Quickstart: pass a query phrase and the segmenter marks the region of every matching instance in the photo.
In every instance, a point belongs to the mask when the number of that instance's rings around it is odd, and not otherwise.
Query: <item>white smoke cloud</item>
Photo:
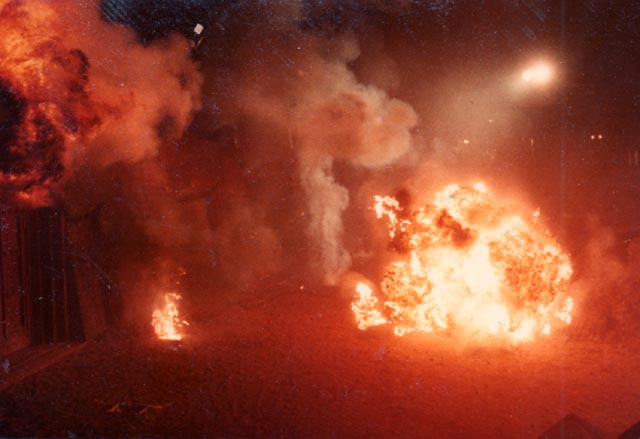
[[[307,205],[309,212],[309,233],[318,245],[325,281],[331,284],[336,283],[338,275],[351,265],[351,256],[342,244],[342,236],[343,230],[342,215],[349,203],[349,193],[347,189],[336,182],[332,172],[333,158],[328,155],[321,156],[317,151],[307,150],[300,153],[300,171],[303,187],[307,195]]]
[[[411,149],[411,130],[417,122],[417,116],[409,105],[397,99],[389,97],[383,90],[360,83],[347,65],[359,56],[358,43],[348,36],[330,42],[298,34],[292,41],[277,45],[278,51],[264,56],[258,65],[267,67],[257,71],[248,66],[236,67],[241,73],[236,80],[227,110],[254,124],[267,125],[281,132],[290,132],[290,145],[297,156],[299,177],[305,194],[308,213],[308,233],[312,238],[321,261],[322,275],[327,283],[333,283],[350,266],[351,258],[343,243],[343,213],[349,204],[349,190],[335,178],[333,171],[334,162],[339,161],[354,167],[376,168],[392,164]]]

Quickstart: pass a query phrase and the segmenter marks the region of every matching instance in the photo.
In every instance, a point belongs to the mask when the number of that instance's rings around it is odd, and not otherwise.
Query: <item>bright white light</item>
[[[464,139],[463,142],[464,144],[468,144],[471,142],[467,139]]]
[[[544,63],[539,63],[532,66],[525,70],[522,74],[522,79],[527,83],[542,85],[548,83],[552,79],[553,73],[551,68],[548,64]]]

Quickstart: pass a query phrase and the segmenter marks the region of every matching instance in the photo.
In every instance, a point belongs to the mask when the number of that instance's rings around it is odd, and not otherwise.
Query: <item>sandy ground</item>
[[[462,347],[451,336],[414,335],[397,338],[384,328],[363,332],[356,329],[346,299],[305,292],[217,300],[209,325],[191,325],[191,337],[181,345],[162,343],[124,333],[114,333],[0,394],[0,433],[6,436],[110,436],[162,436],[246,438],[401,438],[536,438],[567,413],[574,413],[600,430],[604,438],[614,438],[640,419],[640,352],[637,340],[616,344],[577,339],[562,335],[520,347]]]

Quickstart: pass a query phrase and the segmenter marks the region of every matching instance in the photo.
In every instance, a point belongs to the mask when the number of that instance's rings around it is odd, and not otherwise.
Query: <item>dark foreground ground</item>
[[[347,301],[303,292],[219,301],[209,327],[191,325],[192,337],[179,346],[114,332],[99,341],[89,342],[85,348],[0,394],[0,434],[19,437],[146,436],[250,438],[400,438],[409,437],[439,439],[480,438],[536,438],[566,414],[573,412],[599,429],[604,439],[613,438],[640,419],[640,353],[637,342],[605,343],[561,336],[518,347],[462,347],[453,338],[425,336],[394,337],[384,328],[362,333],[354,327]]]

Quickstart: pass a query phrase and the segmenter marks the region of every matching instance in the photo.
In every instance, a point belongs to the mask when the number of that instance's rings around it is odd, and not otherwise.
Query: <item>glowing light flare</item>
[[[532,66],[528,68],[523,71],[521,76],[523,81],[527,83],[538,85],[542,85],[546,84],[550,82],[553,76],[553,72],[549,64],[541,62]]]
[[[162,340],[171,340],[178,341],[184,339],[184,326],[190,325],[187,321],[180,318],[180,314],[178,304],[183,297],[176,293],[171,292],[163,294],[162,306],[154,311],[152,315],[152,323],[156,336]]]
[[[403,242],[395,260],[388,267],[377,293],[365,283],[358,284],[352,307],[359,329],[377,325],[390,324],[398,336],[416,331],[429,332],[462,329],[467,333],[492,335],[506,335],[515,342],[531,340],[538,334],[550,335],[553,323],[570,324],[574,301],[565,294],[573,271],[568,257],[539,222],[540,213],[538,209],[526,219],[516,214],[507,206],[495,201],[484,183],[477,183],[471,186],[449,185],[435,195],[433,204],[422,206],[413,212],[403,212],[403,220],[398,220],[399,203],[390,197],[376,197],[376,217],[387,219],[389,239]]]

